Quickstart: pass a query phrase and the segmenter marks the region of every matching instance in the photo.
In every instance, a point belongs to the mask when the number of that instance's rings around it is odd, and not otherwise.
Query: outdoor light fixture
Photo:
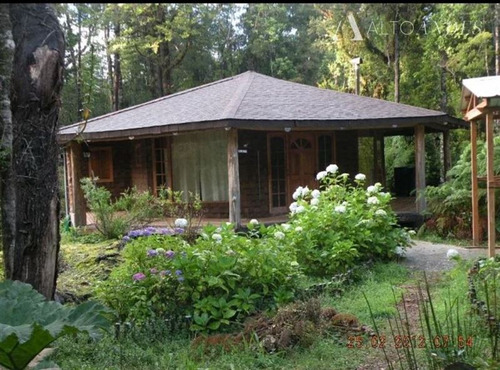
[[[91,153],[89,152],[91,151],[83,151],[83,157],[86,158],[90,158]]]
[[[291,128],[290,127],[286,127],[285,126],[284,131],[288,133],[291,132]]]
[[[231,127],[225,127],[226,132],[227,131],[230,131],[231,129]]]
[[[173,135],[174,136],[178,136],[178,132],[173,132],[172,136]]]
[[[128,136],[129,140],[133,140],[134,138],[134,136],[129,136],[129,138]]]
[[[397,124],[393,124],[392,126],[393,128],[397,128],[399,126]]]

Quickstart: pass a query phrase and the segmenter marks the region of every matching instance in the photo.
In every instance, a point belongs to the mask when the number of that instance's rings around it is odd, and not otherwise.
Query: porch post
[[[227,158],[228,162],[228,179],[229,201],[229,221],[234,224],[236,229],[241,226],[241,210],[240,187],[239,172],[238,149],[238,131],[235,129],[230,129],[228,133]]]
[[[422,125],[417,125],[415,128],[415,152],[416,190],[416,209],[418,213],[422,213],[426,208],[425,189],[425,176],[426,178],[425,169],[425,127]]]
[[[447,130],[442,132],[443,138],[443,172],[444,170],[443,178],[445,181],[448,180],[447,173],[449,170],[451,166],[451,161],[450,140],[450,132],[451,131]]]
[[[472,225],[473,245],[478,246],[480,241],[479,228],[479,204],[478,185],[477,162],[477,121],[471,121],[470,124],[471,157],[471,174],[472,196]]]
[[[72,225],[76,227],[86,225],[86,202],[80,184],[80,180],[82,177],[82,156],[83,156],[81,144],[73,141],[69,145],[68,155],[70,167],[68,170],[69,179],[68,183],[70,188],[69,197],[70,214]]]
[[[494,136],[493,125],[493,114],[491,111],[486,114],[486,130],[487,152],[487,196],[488,228],[488,257],[494,257],[495,255],[496,234],[495,215],[495,202],[494,169],[494,142],[493,140]]]

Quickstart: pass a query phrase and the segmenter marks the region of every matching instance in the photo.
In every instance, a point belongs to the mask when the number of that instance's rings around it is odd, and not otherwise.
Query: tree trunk
[[[400,103],[400,61],[399,28],[399,23],[395,23],[394,32],[394,98],[395,102]],[[399,9],[397,4],[396,9],[395,22],[399,22]]]
[[[119,110],[122,106],[123,95],[122,84],[121,66],[120,55],[119,51],[115,51],[114,56],[114,82],[113,87],[114,85],[113,92],[114,96],[113,103],[113,110],[115,111]],[[116,38],[120,37],[120,31],[121,33],[120,25],[117,21],[114,25],[114,32]]]
[[[14,51],[15,46],[12,35],[9,12],[9,4],[0,4],[0,34],[2,38],[0,41],[0,136],[1,140],[0,145],[0,172],[1,178],[0,187],[1,201],[2,223],[2,234],[4,254],[4,265],[6,266],[12,263],[13,255],[10,251],[13,251],[15,230],[15,188],[12,161],[12,148],[13,132],[10,99],[9,95]]]
[[[441,98],[440,106],[442,112],[446,112],[447,110],[448,99],[447,92],[446,82],[446,78],[447,70],[446,72],[447,57],[446,52],[443,51],[441,54],[440,82]]]
[[[15,234],[5,236],[6,245],[4,245],[6,278],[29,283],[42,294],[50,299],[54,297],[57,275],[57,263],[59,247],[59,205],[57,167],[59,152],[56,138],[64,62],[64,36],[52,7],[47,4],[32,4],[12,3],[10,7],[10,17],[15,45],[14,66],[12,77],[11,98],[12,122],[13,126],[12,167],[14,178],[13,189],[6,189],[15,192],[15,211],[10,217],[15,216]],[[3,227],[9,222],[14,220],[4,220]]]
[[[112,54],[110,48],[110,28],[108,24],[106,24],[104,28],[104,36],[106,48],[106,58],[108,73],[108,82],[110,87],[111,105],[112,109],[115,105],[114,86],[114,81],[113,62],[111,54]]]
[[[77,104],[77,115],[78,121],[81,121],[83,117],[83,109],[82,86],[83,79],[82,74],[82,48],[81,44],[82,34],[82,27],[81,10],[77,5],[77,11],[78,33],[78,43],[77,41],[78,49],[77,57],[76,76],[76,82]]]
[[[495,6],[495,25],[494,29],[495,45],[495,75],[500,75],[500,3],[496,3]]]

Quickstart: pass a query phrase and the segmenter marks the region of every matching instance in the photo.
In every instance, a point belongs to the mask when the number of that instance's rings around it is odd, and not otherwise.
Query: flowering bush
[[[236,234],[230,224],[219,227],[208,226],[203,229],[200,237],[191,245],[181,238],[172,235],[152,233],[148,236],[129,240],[123,251],[124,263],[113,270],[109,279],[98,287],[98,296],[117,311],[122,319],[133,319],[140,322],[154,316],[158,316],[176,320],[188,315],[192,317],[192,330],[216,330],[223,326],[242,319],[258,309],[265,309],[293,298],[294,292],[300,272],[292,250],[283,243],[282,239],[273,235],[274,229],[267,230],[263,225],[254,222],[249,224],[250,229],[260,228],[261,238],[251,238]]]
[[[318,173],[316,178],[320,181],[320,189],[310,189],[299,187],[292,197],[296,200],[290,206],[290,227],[281,230],[280,238],[288,240],[296,250],[298,260],[307,273],[320,276],[326,276],[344,271],[360,260],[375,258],[393,257],[397,251],[400,255],[410,243],[410,239],[406,231],[397,226],[397,219],[389,204],[392,195],[384,192],[380,183],[365,188],[366,175],[357,174],[353,183],[349,180],[349,175],[345,173],[339,175],[337,165],[329,165],[326,170]]]

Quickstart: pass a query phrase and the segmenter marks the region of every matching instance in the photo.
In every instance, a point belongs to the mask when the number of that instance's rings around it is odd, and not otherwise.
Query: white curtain
[[[228,195],[227,148],[227,133],[224,131],[209,131],[190,134],[180,135],[173,137],[172,148],[173,184],[175,190],[183,190],[185,197],[189,191],[199,194],[203,201],[228,201]]]

